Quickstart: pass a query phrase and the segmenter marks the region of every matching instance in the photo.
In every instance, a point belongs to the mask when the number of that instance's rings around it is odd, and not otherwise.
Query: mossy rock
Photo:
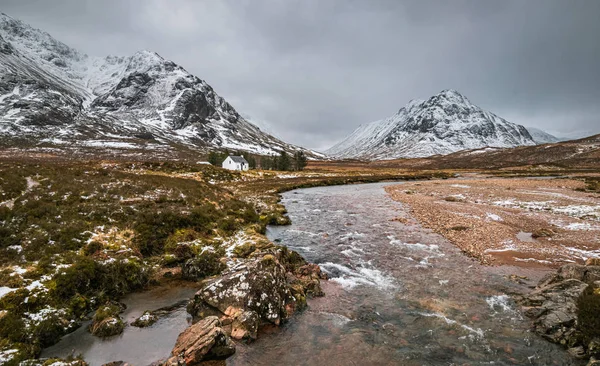
[[[100,307],[95,313],[92,320],[92,323],[89,328],[90,332],[95,336],[104,337],[114,336],[123,332],[125,325],[118,314],[124,309],[119,304],[113,303],[108,303]]]
[[[279,262],[285,267],[287,271],[292,272],[296,272],[297,269],[307,264],[306,260],[301,256],[298,252],[291,250],[284,246],[274,246],[277,250],[276,254],[275,254]]]
[[[237,246],[233,249],[233,254],[237,257],[242,258],[246,258],[252,254],[257,248],[255,244],[248,242],[250,243],[245,243],[241,245]]]
[[[306,294],[305,289],[302,283],[297,282],[297,283],[289,285],[289,288],[292,294],[292,295],[296,300],[296,305],[298,309],[302,309],[306,307],[307,305]]]
[[[124,322],[118,317],[112,317],[106,318],[99,322],[93,322],[89,329],[92,334],[101,338],[117,335],[122,333],[125,327]]]
[[[159,320],[158,316],[154,315],[153,313],[149,311],[145,311],[142,315],[133,322],[130,324],[133,326],[141,328],[149,327],[155,323]]]
[[[256,340],[257,338],[258,329],[260,324],[260,318],[258,314],[254,311],[244,311],[233,320],[232,324],[231,337],[235,339]]]

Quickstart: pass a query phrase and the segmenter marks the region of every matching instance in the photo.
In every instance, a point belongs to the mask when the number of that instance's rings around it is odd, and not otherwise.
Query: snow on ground
[[[544,211],[552,213],[565,215],[577,218],[600,219],[600,206],[596,205],[571,205],[561,206],[555,201],[521,201],[514,199],[494,201],[491,204],[498,206],[512,208],[526,209],[532,211]]]
[[[0,298],[1,298],[8,294],[17,290],[19,289],[14,288],[4,287],[0,287]]]
[[[489,220],[500,222],[504,220],[499,216],[495,214],[491,213],[487,213],[486,216]]]
[[[468,185],[458,184],[452,184],[451,187],[458,188],[462,188],[467,189],[472,187]]]
[[[0,364],[2,364],[10,361],[14,359],[14,358],[19,352],[19,350],[15,349],[10,349],[8,350],[0,351]]]

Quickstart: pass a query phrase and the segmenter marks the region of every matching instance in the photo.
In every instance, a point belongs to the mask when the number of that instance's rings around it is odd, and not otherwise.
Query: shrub
[[[11,229],[11,228],[0,225],[0,249],[4,249],[10,246],[15,245],[19,245],[20,243],[20,239],[16,232]]]
[[[54,290],[56,297],[63,299],[69,299],[77,293],[84,294],[88,294],[93,292],[93,290],[101,287],[100,273],[100,265],[89,257],[82,257],[81,259],[70,267],[64,269],[55,277],[56,287]]]
[[[207,277],[219,274],[226,268],[226,265],[220,261],[221,257],[221,253],[216,252],[218,251],[205,250],[196,257],[188,260],[182,265],[182,278],[190,280],[198,280]]]
[[[445,201],[452,202],[462,202],[464,201],[460,198],[455,196],[448,196],[444,198]]]
[[[90,256],[102,250],[103,248],[103,244],[98,241],[92,241],[84,247],[83,251],[84,255]]]
[[[6,269],[1,271],[0,272],[0,287],[4,286],[12,288],[17,288],[23,286],[23,281],[20,275],[12,275],[14,274],[10,269]]]
[[[172,253],[176,250],[180,243],[191,242],[200,238],[202,236],[198,232],[190,228],[184,229],[178,229],[166,239],[165,244],[164,250],[168,253]]]
[[[218,227],[227,234],[231,234],[235,232],[238,228],[239,226],[234,217],[227,217],[219,221]]]
[[[178,213],[168,211],[159,213],[148,212],[144,211],[138,217],[134,225],[134,230],[138,233],[135,237],[134,242],[137,246],[143,255],[155,255],[163,253],[166,239],[178,229],[192,226],[190,218]]]
[[[27,335],[25,332],[25,325],[21,317],[11,312],[7,312],[4,316],[0,317],[0,338],[8,339],[9,341],[14,343],[25,342],[27,339]]]

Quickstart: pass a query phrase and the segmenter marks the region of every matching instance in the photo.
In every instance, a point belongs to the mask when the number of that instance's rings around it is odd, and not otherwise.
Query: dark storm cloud
[[[302,0],[260,1],[256,0],[202,1],[22,1],[1,0],[1,10],[48,32],[69,45],[95,55],[115,54],[126,55],[141,49],[154,50],[207,81],[241,113],[260,123],[268,131],[288,141],[313,148],[325,148],[344,137],[360,124],[391,115],[411,99],[422,99],[447,88],[457,89],[481,106],[513,122],[541,128],[562,136],[600,132],[600,21],[600,0],[558,1],[545,0],[515,1],[391,1]]]

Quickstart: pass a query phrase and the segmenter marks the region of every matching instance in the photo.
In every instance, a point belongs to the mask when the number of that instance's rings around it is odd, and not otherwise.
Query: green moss
[[[266,266],[273,266],[277,264],[277,261],[274,255],[270,254],[266,254],[261,259],[261,263]]]
[[[98,308],[93,317],[92,322],[100,322],[106,319],[114,317],[118,317],[119,313],[120,314],[122,307],[115,303],[109,302],[104,305]]]
[[[80,294],[75,294],[69,301],[69,310],[77,317],[81,317],[85,315],[90,309],[91,305],[89,299],[84,296]]]
[[[189,228],[183,229],[178,229],[166,239],[165,244],[165,252],[170,253],[174,253],[174,252],[180,243],[189,242],[195,241],[201,237],[201,234],[193,229]]]
[[[221,262],[222,252],[207,250],[198,255],[197,257],[187,260],[182,267],[182,278],[190,280],[198,280],[207,277],[219,274],[226,268],[225,264]]]
[[[83,248],[83,253],[88,256],[92,255],[102,250],[103,248],[103,244],[97,241],[92,241]]]
[[[21,277],[21,276],[14,274],[14,272],[9,269],[5,269],[5,270],[0,271],[0,287],[4,286],[12,288],[17,288],[23,286],[23,281]]]
[[[112,303],[107,303],[99,308],[95,313],[92,320],[92,323],[89,328],[90,332],[94,335],[101,337],[107,337],[122,333],[125,326],[119,315],[122,310],[118,304]]]
[[[595,338],[600,337],[600,316],[597,315],[600,314],[600,289],[590,286],[578,300],[578,314],[577,329],[582,335],[583,341],[586,345]]]
[[[233,250],[233,254],[237,257],[242,258],[246,258],[256,250],[256,245],[253,243],[248,242],[250,243],[245,243],[234,248]]]

